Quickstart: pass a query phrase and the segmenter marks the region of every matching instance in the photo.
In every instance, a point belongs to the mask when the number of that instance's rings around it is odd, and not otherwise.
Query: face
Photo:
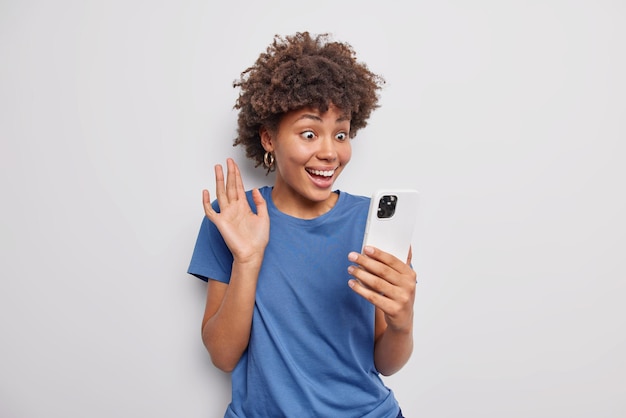
[[[283,116],[276,132],[272,134],[266,130],[261,130],[261,135],[263,147],[274,154],[276,167],[276,179],[272,196],[275,205],[283,212],[299,218],[312,218],[320,215],[333,208],[338,196],[332,192],[334,183],[351,158],[351,145],[349,136],[350,126],[350,119],[332,104],[326,113],[320,113],[317,109],[307,108],[289,112]]]

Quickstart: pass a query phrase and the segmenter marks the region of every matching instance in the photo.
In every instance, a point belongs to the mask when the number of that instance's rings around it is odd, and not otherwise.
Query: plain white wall
[[[370,68],[388,79],[380,108],[354,142],[354,158],[337,187],[364,195],[383,185],[415,186],[422,192],[414,260],[420,279],[416,303],[415,352],[408,366],[386,381],[394,389],[407,417],[626,417],[626,238],[625,205],[626,109],[626,3],[618,1],[325,1],[160,1],[0,0],[0,414],[1,418],[134,417],[219,417],[230,397],[229,377],[213,368],[199,337],[206,285],[185,273],[201,218],[200,190],[214,185],[212,166],[234,155],[244,167],[246,188],[268,181],[230,145],[235,126],[233,81],[272,40],[273,35],[305,30],[333,33],[336,39],[350,42]]]

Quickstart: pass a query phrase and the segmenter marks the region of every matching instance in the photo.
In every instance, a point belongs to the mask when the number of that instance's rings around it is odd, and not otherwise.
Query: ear
[[[259,130],[259,134],[261,139],[261,143],[265,151],[272,152],[274,149],[273,144],[272,137],[270,133],[266,127],[262,126]]]

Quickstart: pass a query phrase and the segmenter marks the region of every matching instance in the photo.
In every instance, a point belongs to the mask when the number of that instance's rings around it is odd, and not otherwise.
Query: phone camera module
[[[394,214],[396,209],[397,201],[397,196],[393,195],[383,195],[379,200],[378,208],[377,213],[377,217],[382,219],[387,218],[391,218]]]

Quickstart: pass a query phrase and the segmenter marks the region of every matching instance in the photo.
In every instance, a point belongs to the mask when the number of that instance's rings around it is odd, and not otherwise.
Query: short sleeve
[[[207,281],[211,279],[229,284],[233,258],[232,254],[225,243],[216,226],[205,216],[202,221],[189,266],[187,272],[202,280]]]

